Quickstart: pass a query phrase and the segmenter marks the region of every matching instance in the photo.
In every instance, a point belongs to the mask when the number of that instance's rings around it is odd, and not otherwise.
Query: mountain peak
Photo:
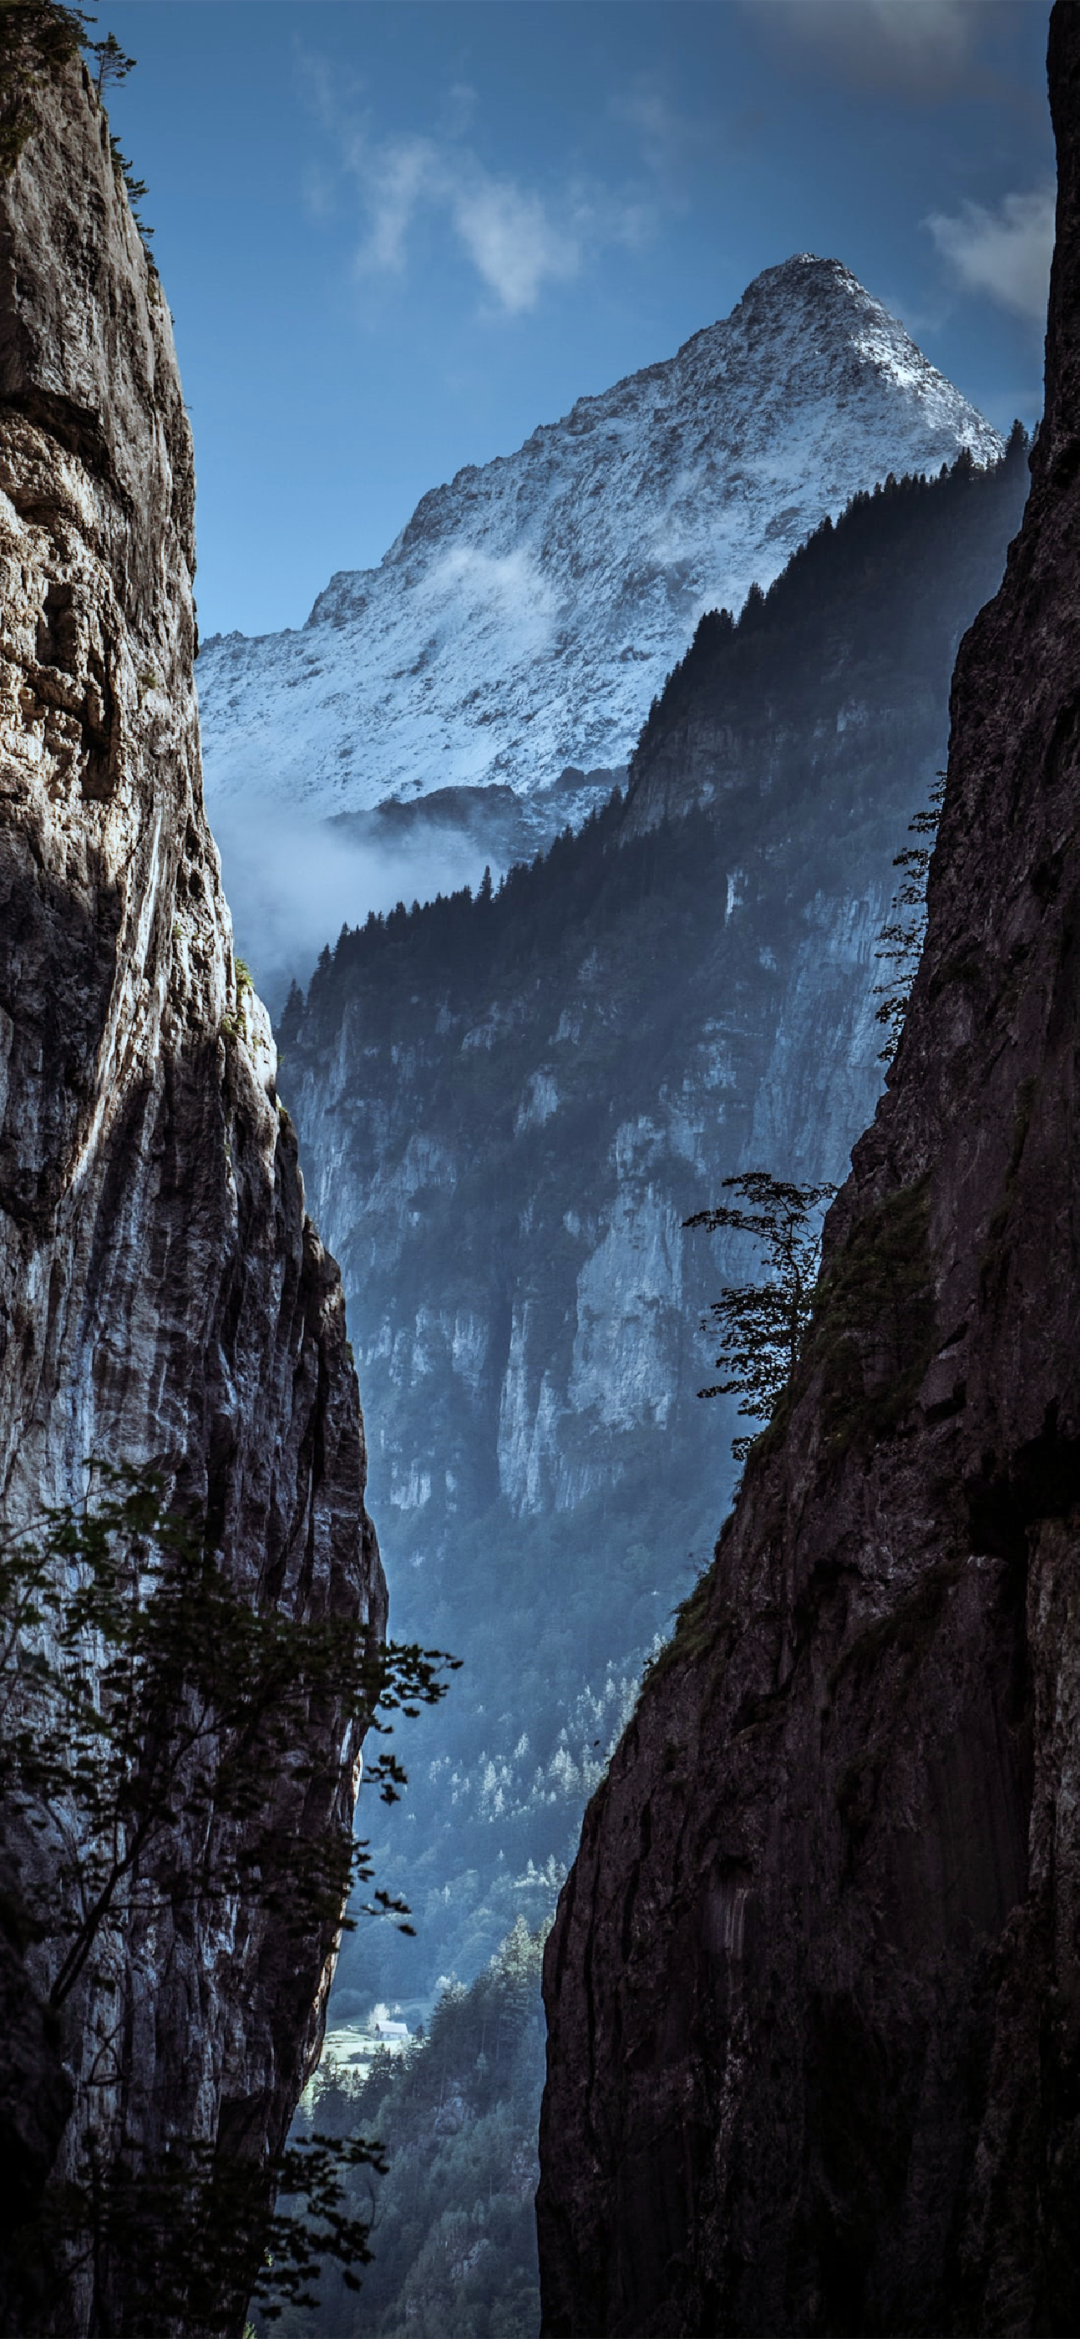
[[[699,330],[678,350],[676,362],[701,343],[728,339],[750,323],[771,325],[778,332],[797,320],[811,333],[828,323],[838,333],[856,329],[858,321],[871,315],[908,343],[910,339],[903,327],[841,260],[802,251],[761,271],[747,286],[729,316]]]
[[[301,631],[250,642],[214,641],[199,663],[208,788],[217,806],[273,789],[325,816],[451,788],[499,785],[529,796],[567,768],[623,765],[651,702],[709,606],[740,607],[752,583],[767,587],[814,528],[889,473],[936,471],[966,447],[981,465],[1001,456],[1001,439],[842,262],[801,252],[759,274],[729,316],[695,333],[675,354],[578,401],[559,421],[539,426],[515,453],[462,471],[425,495],[376,570],[336,573]]]

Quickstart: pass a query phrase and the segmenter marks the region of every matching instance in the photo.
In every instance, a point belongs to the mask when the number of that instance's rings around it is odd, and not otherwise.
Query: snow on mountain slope
[[[729,318],[696,333],[671,360],[644,369],[536,431],[514,455],[466,469],[424,498],[377,570],[336,574],[301,630],[263,637],[218,636],[204,644],[198,670],[208,794],[215,819],[275,799],[318,819],[454,787],[508,786],[525,797],[553,783],[566,766],[618,766],[626,760],[651,700],[708,606],[740,607],[752,582],[768,585],[816,524],[891,472],[935,470],[966,446],[980,464],[1001,454],[1000,438],[841,263],[801,254],[757,277]]]

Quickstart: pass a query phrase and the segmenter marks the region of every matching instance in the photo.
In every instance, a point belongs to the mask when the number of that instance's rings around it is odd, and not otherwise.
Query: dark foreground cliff
[[[167,309],[110,154],[107,121],[76,55],[64,61],[63,12],[32,6],[6,12],[0,58],[3,159],[15,165],[0,182],[0,1480],[6,1536],[86,1492],[85,1457],[160,1470],[167,1499],[205,1534],[233,1591],[294,1618],[340,1617],[382,1633],[386,1595],[365,1509],[363,1432],[337,1273],[305,1215],[293,1134],[276,1101],[274,1051],[265,1014],[234,960],[216,850],[204,820],[193,670],[194,475]],[[132,2291],[127,2263],[154,2177],[197,2145],[213,2169],[261,2168],[279,2147],[318,2041],[333,1948],[334,1913],[311,1897],[298,1918],[281,1894],[215,1889],[213,1809],[167,1834],[167,1862],[122,1879],[79,1979],[59,2004],[55,1977],[79,1915],[78,1807],[60,1801],[28,1832],[26,1795],[1,1811],[0,2328],[143,2332],[149,2305]],[[298,1729],[304,1759],[251,1781],[249,1835],[290,1845],[294,1874],[308,1845],[350,1825],[357,1735],[327,1695]],[[217,2298],[189,2311],[155,2302],[154,2330],[239,2329],[251,2273],[239,2234]],[[119,2167],[135,2187],[127,2228],[94,2220]],[[175,2264],[183,2264],[194,2195],[181,2183],[169,2198]],[[42,1864],[53,1860],[73,1903],[42,1918]],[[230,1825],[230,1878],[246,1875],[244,1825]]]
[[[1035,451],[1029,508],[1001,590],[964,641],[955,677],[948,789],[931,880],[928,940],[889,1089],[831,1217],[816,1325],[786,1411],[751,1457],[739,1505],[591,1805],[545,1961],[549,2043],[538,2209],[546,2334],[1070,2333],[1080,2329],[1080,1606],[1080,1217],[1077,1067],[1080,954],[1080,10],[1057,1],[1050,34],[1051,98],[1059,145],[1059,218],[1047,347],[1046,420]]]

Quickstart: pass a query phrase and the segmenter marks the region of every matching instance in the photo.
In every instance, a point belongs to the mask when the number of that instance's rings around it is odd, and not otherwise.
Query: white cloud
[[[460,138],[471,126],[479,106],[479,98],[476,90],[471,84],[460,82],[452,85],[445,93],[440,110],[440,128],[449,138]]]
[[[518,547],[507,555],[492,555],[471,544],[458,544],[451,547],[431,566],[425,588],[433,598],[459,599],[463,593],[473,604],[491,606],[513,618],[551,617],[557,608],[557,596],[526,548]]]
[[[437,632],[449,607],[458,621],[466,609],[474,643],[494,635],[498,641],[497,658],[514,663],[539,656],[548,645],[559,613],[558,597],[523,546],[504,556],[491,555],[471,544],[451,545],[431,568],[421,590],[430,610],[430,620]]]
[[[513,316],[535,308],[545,287],[574,280],[603,246],[637,244],[649,230],[648,206],[575,182],[564,183],[553,195],[491,171],[463,138],[476,110],[476,93],[464,83],[446,92],[438,134],[376,135],[370,112],[346,114],[323,62],[309,59],[306,76],[309,94],[337,159],[337,173],[353,180],[366,222],[354,263],[359,274],[400,274],[406,269],[423,216],[440,219],[502,313]],[[325,158],[308,184],[308,208],[317,215],[332,208]]]
[[[938,248],[966,290],[987,295],[1000,304],[1040,325],[1045,318],[1048,282],[1054,240],[1055,200],[1052,189],[1006,194],[994,210],[967,200],[956,217],[933,213],[926,222]]]
[[[378,821],[358,822],[355,833],[344,823],[305,820],[267,797],[261,804],[257,821],[222,802],[214,807],[214,825],[238,949],[249,965],[273,1015],[279,1014],[292,978],[306,985],[323,944],[334,945],[343,923],[362,924],[370,910],[389,912],[398,900],[431,899],[437,891],[478,884],[487,860],[497,881],[502,871],[493,854],[464,834],[422,831],[385,846],[371,840]]]
[[[357,183],[368,218],[367,231],[356,255],[357,272],[401,272],[406,265],[411,234],[423,209],[442,216],[483,283],[507,315],[534,308],[544,285],[576,277],[583,263],[582,242],[572,215],[554,216],[538,193],[489,173],[473,153],[454,141],[415,136],[377,140],[353,128],[344,144],[345,163]]]
[[[776,39],[791,40],[818,52],[825,63],[845,81],[890,94],[931,101],[946,95],[963,79],[976,46],[981,21],[986,22],[986,0],[742,0]]]
[[[512,182],[492,180],[472,165],[466,183],[455,187],[451,194],[452,214],[459,237],[482,280],[509,314],[534,308],[542,285],[548,281],[566,281],[579,273],[582,262],[581,244],[573,230],[553,223],[538,196],[518,189]]]
[[[357,258],[359,268],[400,272],[405,265],[407,237],[419,204],[436,194],[441,176],[437,151],[431,142],[420,137],[387,142],[374,152],[354,137],[350,142],[349,164],[363,185],[371,223]]]

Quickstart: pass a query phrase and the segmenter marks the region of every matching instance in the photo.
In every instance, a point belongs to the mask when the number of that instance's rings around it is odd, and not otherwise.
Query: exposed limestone
[[[386,1599],[377,1549],[364,1509],[365,1447],[338,1277],[305,1213],[294,1136],[275,1099],[275,1054],[266,1015],[235,966],[216,850],[204,819],[193,669],[194,472],[168,312],[109,155],[107,119],[77,63],[35,92],[39,125],[0,194],[0,1482],[9,1523],[84,1490],[84,1458],[158,1463],[179,1505],[207,1517],[235,1579],[298,1614],[346,1614],[382,1632]],[[38,2214],[41,2184],[74,2170],[91,2126],[105,2166],[122,2141],[153,2153],[173,2134],[256,2155],[279,2146],[318,2043],[333,1944],[328,1923],[290,1934],[281,1917],[185,1900],[180,1878],[170,1917],[156,1912],[67,2005],[62,2030],[40,2016],[51,1953],[6,1947],[0,1984],[9,2052],[0,2091],[0,2166],[6,2174],[0,2224]],[[305,1798],[274,1815],[305,1834],[351,1815],[355,1747],[332,1710],[311,1721],[313,1776]],[[56,2328],[131,2329],[120,2275],[98,2268],[57,2312]],[[0,2279],[2,2327],[24,2327],[26,2302]]]
[[[931,876],[929,938],[890,1086],[830,1220],[823,1309],[787,1420],[750,1461],[741,1502],[590,1808],[546,1957],[549,2051],[539,2205],[545,2333],[1068,2333],[1080,2328],[1080,1843],[1077,1826],[1080,1498],[1080,1311],[1076,1057],[1080,907],[1080,11],[1057,0],[1049,53],[1061,186],[1047,351],[1046,420],[1034,453],[1031,502],[1001,590],[965,639],[956,672],[948,792]]]

